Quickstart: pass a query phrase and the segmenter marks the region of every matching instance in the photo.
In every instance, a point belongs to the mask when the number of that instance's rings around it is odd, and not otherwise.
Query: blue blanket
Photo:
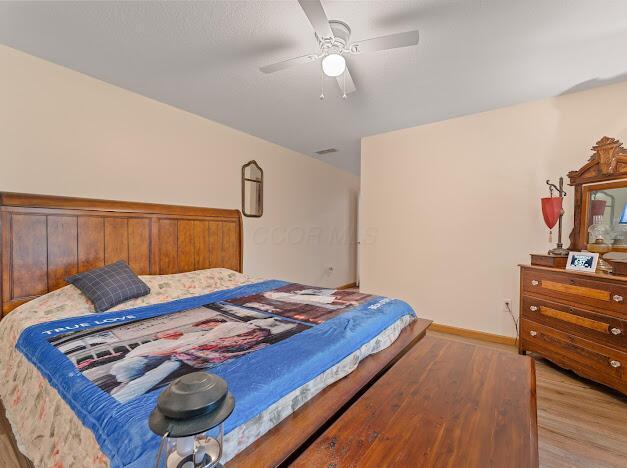
[[[235,410],[225,423],[225,434],[246,422],[286,395],[330,368],[371,340],[405,315],[415,315],[411,307],[402,301],[360,294],[340,296],[332,290],[317,289],[278,281],[266,281],[204,295],[139,308],[60,320],[28,327],[19,337],[17,347],[59,393],[86,427],[92,430],[102,450],[114,467],[145,467],[154,462],[160,439],[148,429],[147,420],[163,387],[178,375],[201,367],[224,378],[235,398]],[[202,340],[211,333],[218,337],[209,343]],[[172,343],[185,343],[174,351]]]

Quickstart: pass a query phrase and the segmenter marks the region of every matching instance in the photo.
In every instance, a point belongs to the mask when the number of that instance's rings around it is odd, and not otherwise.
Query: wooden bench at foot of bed
[[[530,358],[482,347],[430,337],[426,337],[410,350],[351,407],[295,460],[292,467],[364,467],[368,466],[427,467],[538,467],[537,426],[534,361]]]

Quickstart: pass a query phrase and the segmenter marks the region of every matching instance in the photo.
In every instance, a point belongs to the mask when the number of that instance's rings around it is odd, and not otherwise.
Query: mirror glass
[[[618,245],[627,245],[627,214],[625,211],[627,203],[627,187],[619,187],[614,188],[595,190],[590,190],[588,203],[587,224],[588,228],[594,224],[607,226],[609,229],[609,237],[606,241],[611,244]],[[593,236],[589,233],[588,242],[594,242]]]
[[[252,181],[256,181],[261,182],[262,178],[262,172],[260,167],[254,162],[244,165],[244,176],[247,180]]]
[[[260,217],[263,213],[263,171],[255,161],[251,161],[242,167],[242,211],[244,216],[251,217]]]

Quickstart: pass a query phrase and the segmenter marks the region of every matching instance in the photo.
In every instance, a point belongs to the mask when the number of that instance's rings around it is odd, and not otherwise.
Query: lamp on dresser
[[[558,257],[567,257],[569,252],[563,248],[562,239],[562,220],[564,212],[563,207],[563,198],[567,195],[563,188],[563,178],[559,177],[559,187],[549,181],[551,180],[546,180],[546,183],[549,187],[550,197],[541,199],[543,216],[549,230],[549,242],[552,242],[552,230],[556,223],[558,224],[558,239],[556,247],[549,250],[548,255]],[[553,197],[553,190],[557,190],[557,196]]]
[[[562,265],[539,265],[531,257],[533,265],[520,265],[520,312],[519,351],[522,355],[528,351],[535,352],[563,367],[571,370],[582,376],[606,385],[627,394],[627,341],[625,334],[627,327],[627,276],[566,270]],[[586,250],[591,241],[589,229],[593,224],[607,225],[610,230],[621,221],[623,204],[627,201],[627,153],[618,140],[604,136],[593,148],[593,155],[581,169],[569,173],[570,184],[575,190],[574,226],[569,250],[575,251]],[[613,243],[609,246],[613,252],[627,252],[627,245]],[[603,205],[592,200],[608,199]],[[618,212],[613,207],[620,201]]]
[[[563,178],[559,177],[559,185],[555,185],[546,179],[546,183],[549,188],[550,197],[541,198],[541,205],[543,218],[545,223],[549,230],[549,243],[552,243],[552,230],[558,223],[558,238],[556,247],[549,250],[547,254],[531,254],[531,264],[550,267],[565,267],[569,251],[563,248],[562,239],[562,219],[564,214],[563,205],[563,198],[567,195],[563,188]],[[554,197],[554,191],[558,193]]]

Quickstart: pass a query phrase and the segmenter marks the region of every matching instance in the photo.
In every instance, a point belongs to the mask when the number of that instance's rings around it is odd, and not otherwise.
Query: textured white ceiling
[[[344,101],[331,78],[325,85],[326,101],[320,101],[320,68],[316,62],[267,76],[258,71],[259,66],[316,51],[316,43],[311,27],[296,0],[276,1],[143,2],[0,2],[0,42],[15,48],[310,155],[316,150],[334,147],[340,152],[319,158],[358,174],[361,137],[551,96],[627,78],[627,0],[490,0],[322,1],[329,18],[343,20],[351,26],[355,40],[419,28],[421,36],[420,46],[350,57],[349,63],[358,91]]]

